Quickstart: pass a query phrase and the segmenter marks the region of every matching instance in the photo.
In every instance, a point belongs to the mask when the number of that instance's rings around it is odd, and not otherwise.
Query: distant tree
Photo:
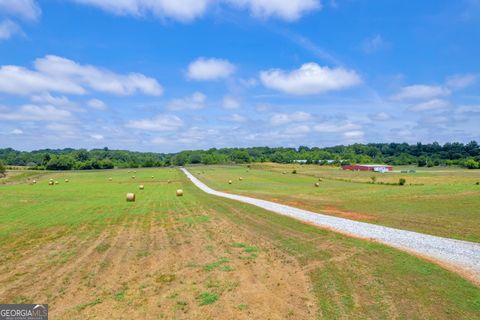
[[[428,162],[426,158],[422,157],[423,158],[419,158],[417,162],[418,167],[423,167],[427,166]]]
[[[6,169],[3,163],[0,161],[0,176],[3,176],[1,177],[5,176]]]
[[[51,170],[70,170],[74,167],[74,163],[73,159],[67,156],[57,156],[50,159],[46,166],[46,169]]]
[[[405,185],[406,181],[406,179],[402,178],[401,179],[400,177],[399,182],[398,184],[402,186]]]

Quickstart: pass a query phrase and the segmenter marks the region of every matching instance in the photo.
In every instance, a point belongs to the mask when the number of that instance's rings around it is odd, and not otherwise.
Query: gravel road
[[[480,283],[480,244],[476,243],[440,237],[409,231],[376,225],[342,218],[322,214],[272,202],[249,197],[221,192],[212,189],[193,176],[187,169],[183,168],[181,169],[192,182],[200,189],[209,194],[235,200],[254,205],[273,212],[305,221],[320,227],[325,227],[346,234],[358,237],[371,239],[402,250],[411,252],[440,262],[446,264],[451,267],[457,267],[468,274],[475,282]]]

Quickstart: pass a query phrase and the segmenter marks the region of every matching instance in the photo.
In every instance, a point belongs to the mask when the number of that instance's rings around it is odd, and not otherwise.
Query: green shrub
[[[292,174],[296,174],[297,172],[295,168],[292,172]]]
[[[406,181],[406,179],[402,178],[401,179],[400,177],[399,182],[398,184],[402,186],[405,185]]]
[[[374,184],[376,182],[377,178],[376,176],[371,176],[371,182]]]

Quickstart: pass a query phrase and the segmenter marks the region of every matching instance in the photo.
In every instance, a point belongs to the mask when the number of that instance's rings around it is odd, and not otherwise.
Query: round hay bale
[[[126,197],[126,201],[129,202],[135,202],[135,194],[133,193],[127,193]]]
[[[323,181],[322,178],[319,178],[318,181],[321,182]]]
[[[287,172],[285,171],[283,171],[283,174],[287,174]]]
[[[132,176],[132,179],[135,179],[135,176]]]
[[[139,189],[141,190],[144,190],[144,185],[139,185]]]
[[[33,180],[32,183],[35,184],[38,182],[35,180]]]
[[[181,189],[177,189],[176,192],[176,196],[183,196],[183,190]]]
[[[232,184],[232,180],[229,180],[228,183],[231,184]]]
[[[60,183],[57,181],[55,181],[54,184],[57,185]]]
[[[108,180],[111,181],[112,181],[112,180],[111,176]]]
[[[48,184],[50,185],[54,185],[54,182],[53,181],[49,181]]]
[[[168,180],[168,184],[169,184],[173,181],[170,180]]]
[[[151,176],[152,179],[154,179],[154,176]]]
[[[239,181],[242,181],[244,179],[241,177],[239,177]]]
[[[133,172],[134,173],[136,173],[135,169]]]
[[[320,185],[317,181],[315,184],[315,187],[319,187]]]
[[[69,181],[69,179],[65,179],[65,182],[68,183]]]

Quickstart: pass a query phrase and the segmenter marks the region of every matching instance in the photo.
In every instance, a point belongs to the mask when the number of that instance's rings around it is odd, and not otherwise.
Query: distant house
[[[355,165],[343,165],[342,168],[344,170],[360,171],[364,171],[385,172],[389,172],[393,170],[393,167],[388,165],[370,164],[359,164]]]
[[[293,164],[294,163],[306,164],[307,162],[307,160],[293,160]]]

